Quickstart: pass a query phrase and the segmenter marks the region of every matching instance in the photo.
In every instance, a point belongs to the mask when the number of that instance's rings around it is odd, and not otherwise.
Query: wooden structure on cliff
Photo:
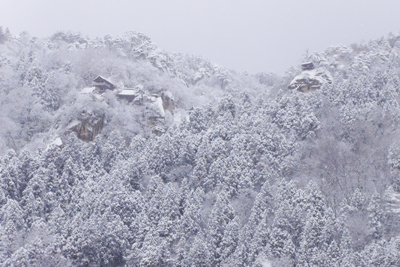
[[[95,87],[98,92],[102,93],[106,91],[107,90],[113,90],[117,87],[115,85],[106,79],[101,76],[99,76],[93,80],[93,87]]]
[[[302,63],[301,65],[302,71],[309,70],[310,70],[314,69],[314,65],[313,62],[305,62],[307,63]]]
[[[133,88],[125,88],[120,92],[117,94],[118,98],[126,100],[129,102],[133,102],[135,104],[142,105],[143,103],[143,97],[145,94],[142,85],[139,85]]]
[[[333,79],[331,75],[327,69],[323,67],[317,67],[311,62],[307,62],[302,64],[301,65],[302,72],[294,78],[288,86],[289,89],[295,89],[301,92],[311,92],[316,90],[320,88],[324,84],[331,84]]]

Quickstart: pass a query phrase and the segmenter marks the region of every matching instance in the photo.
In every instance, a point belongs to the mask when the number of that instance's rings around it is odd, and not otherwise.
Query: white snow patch
[[[54,146],[58,147],[62,145],[63,143],[61,139],[62,138],[57,137],[57,138],[53,140],[50,144],[47,145],[46,150],[47,150],[52,147]]]
[[[104,100],[104,98],[103,94],[101,95],[97,94],[93,94],[96,99],[100,101]]]
[[[95,87],[88,87],[83,89],[79,92],[82,94],[89,94],[93,93],[93,92],[95,89]]]
[[[161,97],[157,97],[156,99],[155,97],[155,101],[151,104],[152,109],[160,116],[163,117],[165,117],[165,112],[163,108],[163,103]]]
[[[73,120],[72,122],[68,124],[67,129],[70,129],[78,125],[79,123],[80,125],[80,121],[78,120]]]
[[[62,140],[60,140],[62,139],[58,137],[51,143],[57,146],[59,146],[63,144]]]
[[[173,118],[173,122],[176,124],[177,124],[181,123],[182,119],[182,113],[180,111],[176,111]]]

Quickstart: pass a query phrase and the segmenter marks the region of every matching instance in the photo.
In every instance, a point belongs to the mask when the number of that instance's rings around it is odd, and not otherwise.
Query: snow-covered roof
[[[133,95],[137,95],[138,93],[138,91],[134,88],[125,88],[124,90],[117,94],[120,95],[127,95],[125,96]]]
[[[107,79],[101,76],[99,76],[93,80],[93,86],[100,86],[105,85],[109,87],[111,89],[113,89],[117,87],[111,82]]]
[[[118,95],[125,96],[131,96],[138,95],[142,93],[143,93],[143,85],[138,85],[132,88],[124,88],[120,93],[119,91]]]
[[[100,75],[93,80],[93,81],[97,81],[95,80],[100,81],[105,80],[106,81],[110,81],[108,79]]]
[[[314,69],[314,65],[313,62],[304,62],[306,63],[302,63],[301,66],[303,71],[306,70],[310,70]]]

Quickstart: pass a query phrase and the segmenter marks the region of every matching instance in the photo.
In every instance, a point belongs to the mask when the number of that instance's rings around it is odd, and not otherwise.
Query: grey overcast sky
[[[0,25],[8,27],[14,36],[25,30],[34,37],[47,37],[58,31],[78,31],[91,37],[103,37],[108,34],[114,36],[122,34],[127,31],[141,32],[150,37],[161,49],[171,52],[180,52],[204,57],[215,63],[238,71],[283,73],[289,67],[298,64],[302,54],[306,51],[323,51],[329,46],[342,44],[346,45],[386,36],[389,32],[400,33],[400,0],[244,0],[0,0]]]

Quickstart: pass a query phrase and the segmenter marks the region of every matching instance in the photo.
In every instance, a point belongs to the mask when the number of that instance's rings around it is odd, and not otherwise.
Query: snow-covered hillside
[[[131,32],[121,36],[90,39],[80,34],[58,32],[47,39],[38,39],[25,33],[15,36],[8,32],[0,31],[0,174],[0,265],[5,266],[262,266],[268,262],[273,266],[400,266],[400,199],[400,145],[397,139],[400,122],[400,43],[397,35],[347,47],[330,47],[325,52],[310,54],[300,62],[313,62],[313,69],[289,68],[283,77],[264,73],[255,74],[239,73],[213,64],[205,59],[162,51],[145,35]],[[314,86],[311,90],[290,90]],[[113,85],[105,89],[109,81]]]
[[[139,133],[145,136],[150,132],[148,125],[141,117],[150,104],[145,107],[135,106],[117,100],[118,89],[141,87],[148,98],[160,96],[164,91],[172,94],[177,105],[174,113],[181,118],[187,117],[187,111],[194,107],[202,107],[220,100],[226,92],[242,90],[242,83],[246,82],[246,89],[253,94],[261,94],[268,93],[272,85],[277,79],[272,75],[263,75],[263,83],[257,77],[240,74],[212,64],[207,60],[187,55],[171,54],[160,50],[143,34],[129,32],[122,36],[114,38],[107,36],[102,39],[92,40],[80,34],[58,32],[48,39],[38,39],[23,33],[16,37],[6,35],[4,43],[0,46],[1,96],[5,103],[1,107],[1,119],[6,126],[0,133],[0,151],[3,155],[7,149],[11,148],[17,151],[26,146],[35,149],[41,146],[45,146],[50,138],[49,133],[56,134],[63,138],[67,126],[83,112],[107,117],[104,134],[109,133],[109,129],[118,129],[126,138]],[[101,75],[114,82],[118,88],[111,92],[105,93],[95,99],[86,94],[80,94],[92,86],[93,79]],[[175,119],[166,119],[161,128],[167,129]],[[12,107],[6,104],[11,103]]]

